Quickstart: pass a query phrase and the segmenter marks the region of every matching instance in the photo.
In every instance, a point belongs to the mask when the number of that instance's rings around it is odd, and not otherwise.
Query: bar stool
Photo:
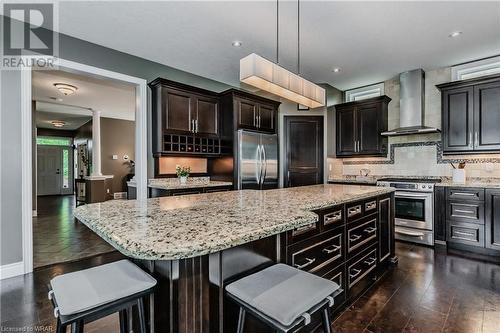
[[[248,312],[274,329],[280,332],[286,333],[307,325],[311,322],[311,316],[315,313],[321,311],[322,323],[324,333],[332,333],[329,308],[334,304],[334,297],[342,292],[339,285],[333,282],[284,264],[277,264],[243,278],[228,285],[226,289],[228,296],[240,306],[237,333],[243,333],[246,313]]]
[[[128,260],[119,261],[75,272],[59,275],[51,280],[49,286],[49,297],[54,307],[54,315],[57,319],[57,333],[65,333],[67,327],[71,325],[73,333],[82,333],[85,324],[119,311],[121,333],[128,333],[129,329],[127,321],[130,307],[137,306],[141,333],[146,333],[146,323],[144,309],[143,298],[151,294],[156,283],[155,279]]]

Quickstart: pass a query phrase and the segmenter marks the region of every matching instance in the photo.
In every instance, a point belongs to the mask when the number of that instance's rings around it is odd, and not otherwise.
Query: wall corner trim
[[[24,262],[20,261],[22,262],[18,262],[0,266],[0,280],[21,275],[23,275],[25,267],[24,266]]]

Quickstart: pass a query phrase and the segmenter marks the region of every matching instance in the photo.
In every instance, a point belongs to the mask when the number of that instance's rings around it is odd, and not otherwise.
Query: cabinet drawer
[[[342,292],[335,297],[335,301],[334,303],[333,310],[334,310],[342,305],[342,304],[345,300],[345,296],[347,288],[346,284],[347,280],[345,274],[345,265],[343,264],[328,272],[322,276],[324,278],[334,282],[338,284],[342,290]]]
[[[288,242],[288,244],[292,244],[306,239],[318,234],[319,234],[320,230],[318,221],[304,226],[299,227],[287,232]]]
[[[484,201],[484,189],[480,188],[448,188],[447,191],[447,199],[452,200],[457,200],[478,201]]]
[[[320,219],[322,222],[322,229],[323,231],[330,230],[337,227],[342,225],[345,223],[344,216],[344,211],[342,206],[338,206],[340,207],[335,207],[324,211],[320,213],[321,218]]]
[[[344,254],[343,240],[344,234],[343,230],[339,230],[324,236],[314,238],[311,242],[309,246],[301,244],[297,249],[290,247],[291,265],[297,268],[312,272],[315,272],[327,266],[335,267],[343,261],[345,257]]]
[[[364,210],[365,214],[370,214],[376,211],[377,211],[377,200],[369,200],[371,201],[366,201],[364,204]]]
[[[368,218],[347,227],[347,252],[352,256],[354,252],[358,252],[362,246],[376,239],[377,235],[377,218],[375,215],[374,217]]]
[[[447,236],[448,242],[463,244],[481,247],[484,247],[484,226],[479,224],[462,222],[448,221]]]
[[[347,276],[348,288],[351,288],[362,279],[369,273],[376,268],[377,262],[377,252],[376,247],[362,256],[358,259],[354,259],[351,263],[348,264],[347,272]]]
[[[466,202],[460,201],[447,201],[447,219],[450,220],[465,222],[470,223],[475,223],[484,224],[484,203],[471,201]]]
[[[362,217],[364,213],[363,212],[363,207],[364,203],[362,202],[359,202],[355,203],[346,205],[346,213],[347,221],[353,221],[357,219]]]

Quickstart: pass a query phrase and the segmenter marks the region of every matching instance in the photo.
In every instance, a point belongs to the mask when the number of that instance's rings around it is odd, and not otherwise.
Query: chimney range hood
[[[411,70],[400,74],[400,127],[380,134],[384,136],[394,136],[415,134],[434,133],[441,132],[437,128],[425,126],[424,92],[425,90],[425,72],[421,69]]]

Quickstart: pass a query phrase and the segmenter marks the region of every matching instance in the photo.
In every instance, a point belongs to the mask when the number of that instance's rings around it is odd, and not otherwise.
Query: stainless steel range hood
[[[386,132],[381,133],[381,135],[388,136],[408,135],[412,134],[435,133],[441,131],[437,128],[425,126],[424,91],[425,93],[425,72],[421,69],[411,70],[400,74],[400,127]]]

